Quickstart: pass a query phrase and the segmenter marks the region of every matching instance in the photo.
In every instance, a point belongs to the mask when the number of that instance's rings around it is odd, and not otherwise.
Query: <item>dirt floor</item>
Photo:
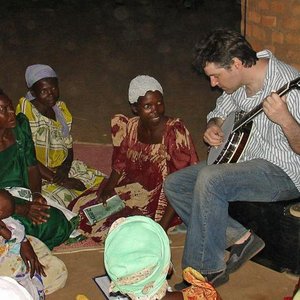
[[[110,119],[113,114],[120,113],[130,114],[129,106],[127,102],[128,84],[133,77],[140,74],[153,75],[163,85],[167,114],[182,118],[191,132],[201,159],[205,159],[206,149],[201,137],[205,127],[207,113],[214,105],[219,92],[211,90],[207,79],[195,72],[191,66],[194,44],[210,30],[219,27],[227,27],[240,30],[240,5],[238,0],[193,0],[190,8],[186,7],[189,1],[177,0],[55,0],[0,0],[0,50],[1,62],[0,85],[13,100],[15,104],[26,91],[24,76],[27,65],[38,63],[49,64],[56,70],[59,76],[61,99],[65,101],[73,115],[74,121],[72,133],[75,141],[110,144]],[[283,299],[283,295],[290,295],[296,281],[250,262],[241,272],[233,275],[230,283],[219,289],[224,300],[243,299]],[[69,254],[60,256],[66,263],[70,274],[66,288],[50,296],[49,300],[59,299],[74,300],[77,293],[84,293],[92,300],[102,298],[91,280],[92,276],[100,275],[103,271],[95,262],[101,263],[101,254],[95,251],[90,253]],[[180,274],[180,262],[183,239],[175,257],[178,274]]]

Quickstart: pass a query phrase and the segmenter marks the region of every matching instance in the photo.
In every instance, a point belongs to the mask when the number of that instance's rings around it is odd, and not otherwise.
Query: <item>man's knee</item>
[[[165,192],[169,190],[172,190],[172,186],[174,185],[174,181],[176,180],[177,176],[175,175],[176,173],[177,172],[170,174],[166,177],[164,181],[163,188]]]
[[[203,191],[206,189],[214,190],[219,187],[222,181],[223,176],[222,167],[221,169],[219,165],[215,165],[211,166],[206,166],[201,169],[198,174],[196,185],[197,186]]]

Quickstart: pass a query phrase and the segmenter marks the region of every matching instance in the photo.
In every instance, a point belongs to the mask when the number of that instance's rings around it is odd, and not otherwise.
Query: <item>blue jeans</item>
[[[237,201],[272,202],[291,199],[299,197],[300,193],[294,184],[282,169],[265,160],[257,159],[239,163],[213,165],[207,166],[205,161],[178,171],[167,176],[164,185],[164,191],[170,203],[186,225],[187,231],[182,263],[183,268],[190,266],[205,275],[221,271],[227,267],[224,258],[226,248],[241,238],[248,230],[228,215],[228,202]]]

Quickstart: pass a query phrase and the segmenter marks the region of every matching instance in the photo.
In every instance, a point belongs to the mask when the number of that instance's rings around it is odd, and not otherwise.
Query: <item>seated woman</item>
[[[108,179],[100,185],[97,198],[95,190],[84,194],[70,204],[69,208],[76,213],[80,212],[81,219],[80,228],[87,235],[98,241],[103,241],[109,227],[117,218],[135,215],[142,215],[147,216],[160,223],[166,229],[181,222],[169,205],[162,188],[165,177],[172,172],[196,163],[198,160],[195,148],[189,133],[181,120],[165,116],[165,107],[163,97],[163,90],[159,82],[151,76],[141,75],[134,78],[129,84],[129,102],[132,110],[136,117],[128,118],[123,115],[116,115],[112,120],[112,139],[114,147],[112,161],[112,171]],[[119,212],[90,226],[82,211],[86,207],[104,201],[116,193],[125,201],[126,207]]]
[[[77,160],[73,160],[73,152],[72,137],[70,133],[72,121],[72,117],[65,103],[59,100],[59,90],[57,74],[50,66],[37,64],[27,67],[25,75],[26,82],[29,89],[25,97],[21,98],[16,109],[16,113],[22,112],[26,115],[29,121],[35,146],[39,169],[43,179],[42,192],[43,196],[48,196],[62,206],[67,207],[70,201],[79,195],[85,190],[93,186],[98,186],[104,177],[101,172],[88,168],[84,163]]]
[[[16,204],[14,218],[18,219],[24,225],[26,234],[34,236],[38,238],[42,241],[51,249],[67,240],[78,224],[78,217],[72,217],[69,221],[61,211],[48,205],[45,199],[41,195],[41,179],[37,161],[35,155],[35,151],[28,120],[25,115],[21,113],[16,116],[12,102],[4,92],[0,89],[0,162],[1,166],[0,171],[0,188],[7,189],[14,196]]]
[[[168,299],[181,300],[185,299],[200,300],[222,300],[217,292],[211,284],[205,281],[204,277],[192,268],[186,268],[183,272],[183,276],[190,286],[180,291],[171,291],[166,278],[172,271],[170,244],[168,237],[166,233],[161,226],[149,218],[142,216],[133,216],[126,218],[120,218],[113,223],[110,229],[105,243],[104,256],[104,264],[106,271],[109,276],[111,281],[110,288],[110,293],[125,295],[131,300],[146,299]]]
[[[0,189],[0,274],[3,276],[8,276],[14,279],[21,285],[26,288],[34,300],[41,300],[45,298],[45,294],[49,294],[64,286],[67,278],[67,271],[63,262],[51,254],[50,250],[40,241],[28,236],[37,251],[35,254],[31,248],[31,244],[25,236],[24,227],[20,222],[12,217],[15,207],[14,199],[8,191]],[[24,244],[28,244],[30,257],[30,274],[28,269],[29,265],[27,259],[23,260],[20,258],[24,256]],[[3,299],[10,299],[8,298],[0,298]],[[39,254],[39,260],[37,257]]]

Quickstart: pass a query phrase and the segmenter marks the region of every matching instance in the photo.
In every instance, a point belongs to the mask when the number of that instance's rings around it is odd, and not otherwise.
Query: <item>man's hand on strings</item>
[[[292,116],[289,111],[287,105],[286,100],[286,96],[284,96],[280,97],[277,93],[274,92],[264,100],[263,105],[263,110],[267,117],[273,122],[281,126],[283,126],[292,120]]]
[[[222,143],[224,139],[224,134],[220,127],[216,124],[212,124],[208,126],[204,134],[203,140],[208,144],[211,146],[216,147],[222,144]]]

